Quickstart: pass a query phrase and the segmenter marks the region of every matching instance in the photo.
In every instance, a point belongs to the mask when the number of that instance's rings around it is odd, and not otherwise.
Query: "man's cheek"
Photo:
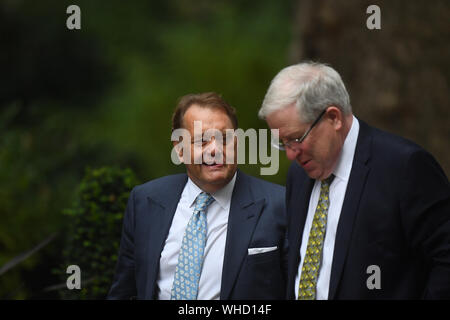
[[[224,161],[225,164],[229,165],[236,164],[237,160],[237,146],[233,145],[229,145],[223,150],[225,151],[223,155]]]
[[[192,163],[196,165],[201,165],[203,162],[203,156],[201,150],[197,149],[198,148],[193,148],[191,155]]]

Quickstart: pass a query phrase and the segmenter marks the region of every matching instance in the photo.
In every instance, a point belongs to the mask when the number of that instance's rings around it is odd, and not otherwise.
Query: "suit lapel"
[[[229,215],[226,242],[222,276],[220,298],[223,300],[229,299],[236,280],[243,262],[247,256],[249,243],[252,237],[253,232],[263,207],[265,199],[260,199],[254,200],[248,179],[242,172],[238,171],[232,197]]]
[[[170,185],[161,186],[160,193],[151,195],[147,197],[147,219],[146,219],[148,234],[148,238],[146,242],[145,256],[148,260],[148,265],[143,267],[148,269],[146,299],[154,299],[155,285],[159,270],[159,266],[160,256],[164,246],[178,203],[187,180],[187,174],[182,174],[175,177]]]
[[[360,124],[360,130],[354,158],[345,196],[338,225],[336,234],[332,267],[328,299],[334,299],[337,291],[342,274],[351,240],[352,233],[355,217],[356,217],[361,197],[363,193],[369,169],[366,165],[370,156],[371,138],[368,125],[358,119]]]
[[[300,260],[300,249],[304,226],[308,211],[309,201],[315,180],[306,176],[303,178],[297,177],[293,177],[294,185],[290,195],[290,202],[287,206],[289,210],[290,221],[289,226],[289,243],[291,254],[289,255],[288,276],[289,276],[288,283],[288,288],[295,288],[295,280]],[[293,291],[288,292],[288,297],[293,299],[296,293]]]

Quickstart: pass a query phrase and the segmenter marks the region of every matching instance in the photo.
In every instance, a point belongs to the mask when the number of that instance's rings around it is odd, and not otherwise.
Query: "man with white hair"
[[[258,115],[267,121],[269,128],[279,130],[273,146],[285,151],[289,160],[294,160],[288,172],[286,198],[289,225],[288,229],[289,249],[287,294],[288,299],[391,299],[450,298],[450,188],[448,179],[439,165],[430,154],[412,142],[368,125],[353,115],[348,93],[340,76],[333,68],[320,63],[306,62],[284,68],[272,81]]]

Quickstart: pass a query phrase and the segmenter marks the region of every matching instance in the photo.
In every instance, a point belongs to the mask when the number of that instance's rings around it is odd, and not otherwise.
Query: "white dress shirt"
[[[225,187],[211,195],[215,200],[209,206],[206,213],[207,219],[207,236],[204,253],[204,257],[201,275],[199,281],[198,300],[218,300],[220,297],[223,263],[227,231],[228,219],[232,194],[234,187],[237,173]],[[171,297],[171,293],[179,252],[186,227],[193,213],[197,196],[203,192],[189,177],[181,196],[160,258],[159,272],[157,282],[157,296],[159,300],[169,300]]]
[[[335,241],[337,227],[352,166],[359,130],[359,121],[353,116],[352,126],[346,138],[338,161],[333,173],[335,177],[329,189],[329,202],[328,215],[323,250],[322,260],[318,278],[316,296],[316,300],[324,300],[328,299],[329,288]],[[301,258],[295,283],[295,295],[298,299],[298,291],[302,267],[305,255],[310,231],[313,219],[320,195],[321,180],[316,180],[312,190],[307,216],[303,232],[302,242],[300,250],[300,256]]]

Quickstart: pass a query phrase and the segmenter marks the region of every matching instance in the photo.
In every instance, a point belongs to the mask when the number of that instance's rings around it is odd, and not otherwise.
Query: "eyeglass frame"
[[[304,141],[311,131],[317,124],[321,119],[325,113],[326,113],[328,108],[325,108],[320,114],[314,121],[309,128],[303,135],[302,137],[298,138],[291,139],[285,143],[281,142],[276,143],[275,141],[272,141],[271,145],[277,149],[282,150],[286,150],[286,147],[291,148],[293,147],[290,144],[294,142],[299,144],[299,145]]]

